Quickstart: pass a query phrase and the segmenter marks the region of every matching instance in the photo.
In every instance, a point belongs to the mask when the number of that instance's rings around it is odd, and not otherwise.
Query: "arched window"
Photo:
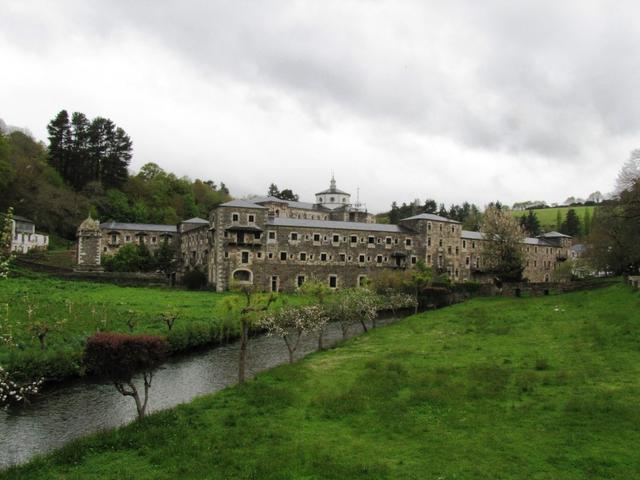
[[[252,283],[252,273],[250,270],[244,269],[238,269],[233,272],[233,279],[235,282],[242,283]]]

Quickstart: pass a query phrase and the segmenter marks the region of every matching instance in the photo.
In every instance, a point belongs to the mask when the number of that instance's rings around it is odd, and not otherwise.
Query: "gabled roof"
[[[99,225],[102,230],[121,230],[144,231],[149,231],[167,233],[176,233],[177,229],[176,225],[149,224],[131,223],[124,223],[112,221],[104,222]]]
[[[541,235],[539,235],[539,238],[572,238],[571,236],[563,234],[559,232],[555,231],[550,231],[552,232],[545,233]]]
[[[186,220],[185,220],[181,223],[188,224],[207,224],[210,222],[207,220],[203,219],[199,217],[193,217],[193,218]]]
[[[221,207],[227,207],[244,208],[263,209],[267,208],[250,201],[240,199],[236,199],[219,205]]]
[[[484,239],[484,235],[480,232],[476,231],[472,231],[462,230],[461,233],[461,238],[465,239],[478,240],[482,240]]]
[[[25,217],[18,215],[13,215],[13,220],[27,223],[31,223],[34,224],[35,222]]]
[[[460,222],[444,217],[438,215],[426,213],[421,214],[410,217],[401,219],[400,221],[413,220],[427,220],[434,221],[451,223],[460,224]]]
[[[286,204],[290,207],[293,208],[311,210],[318,210],[320,206],[312,203],[307,202],[293,201],[280,199],[276,197],[270,196],[266,196],[264,197],[255,197],[250,199],[249,201],[259,204],[266,203],[279,203]]]
[[[354,222],[299,219],[275,217],[268,220],[267,225],[287,227],[300,227],[337,230],[352,230],[378,232],[401,233],[412,233],[401,226],[388,224],[377,224]]]

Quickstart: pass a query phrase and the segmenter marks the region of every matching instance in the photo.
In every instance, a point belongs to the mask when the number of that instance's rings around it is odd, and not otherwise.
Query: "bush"
[[[102,265],[109,271],[124,272],[151,271],[156,268],[156,262],[145,244],[139,245],[130,243],[122,246],[115,255],[102,257]]]
[[[205,274],[198,270],[191,270],[184,275],[183,280],[184,285],[190,290],[199,290],[203,288],[207,285],[207,278]]]
[[[164,337],[148,335],[133,335],[103,332],[94,334],[87,339],[84,355],[84,363],[91,372],[108,377],[113,380],[129,381],[136,372],[152,370],[163,362],[168,352],[168,343]]]

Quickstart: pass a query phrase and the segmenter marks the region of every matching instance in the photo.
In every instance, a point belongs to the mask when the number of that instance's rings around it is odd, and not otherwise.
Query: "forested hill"
[[[76,112],[72,118],[83,123],[76,129],[70,122],[66,128],[62,112],[49,125],[49,147],[20,131],[0,132],[0,212],[12,206],[15,213],[34,220],[38,230],[71,240],[75,238],[76,227],[90,212],[102,221],[111,219],[124,222],[175,224],[184,219],[196,216],[207,218],[209,211],[218,204],[230,199],[229,192],[223,183],[217,184],[211,180],[191,179],[166,172],[155,163],[148,163],[137,172],[131,172],[128,167],[132,152],[132,143],[124,130],[115,126],[110,120],[99,117],[91,121]],[[60,141],[52,140],[52,125],[57,122],[54,133]]]

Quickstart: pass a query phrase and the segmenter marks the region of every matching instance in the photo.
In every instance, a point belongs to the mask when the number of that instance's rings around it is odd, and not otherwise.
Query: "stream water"
[[[135,405],[131,397],[122,397],[111,384],[100,383],[87,379],[79,379],[59,387],[48,389],[35,402],[5,411],[0,410],[0,470],[12,465],[26,462],[33,456],[46,453],[59,448],[74,439],[102,430],[122,425],[136,419]],[[198,396],[218,391],[237,382],[238,354],[239,344],[235,342],[189,355],[172,359],[155,372],[151,389],[148,408],[150,412],[166,409],[189,401]],[[288,352],[281,337],[258,336],[249,342],[247,365],[248,377],[288,361]],[[317,336],[303,336],[296,354],[296,360],[317,349]],[[334,323],[328,326],[324,342],[325,346],[333,345],[342,339],[339,325]],[[353,336],[362,333],[361,325],[352,325],[349,334]],[[378,326],[394,322],[397,318],[390,317],[377,320]]]

